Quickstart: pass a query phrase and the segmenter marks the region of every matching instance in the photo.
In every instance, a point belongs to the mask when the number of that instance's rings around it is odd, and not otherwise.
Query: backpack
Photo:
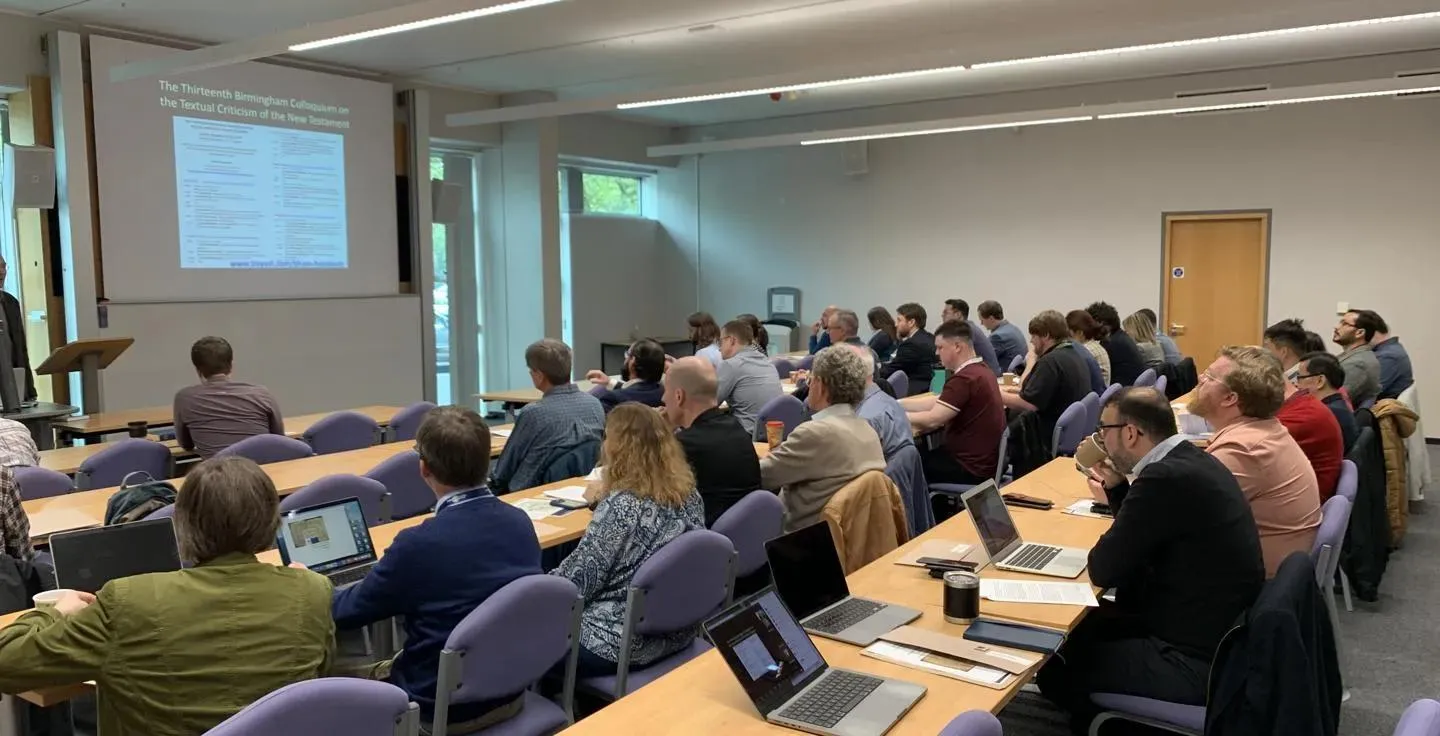
[[[132,522],[140,520],[157,510],[175,502],[177,490],[170,482],[154,480],[148,473],[138,471],[125,476],[118,491],[108,501],[104,522],[107,526]],[[141,478],[139,483],[132,485],[131,478]]]

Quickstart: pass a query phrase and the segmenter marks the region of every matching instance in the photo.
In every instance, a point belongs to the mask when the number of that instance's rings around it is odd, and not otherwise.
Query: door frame
[[[1262,224],[1260,297],[1261,313],[1259,323],[1256,327],[1257,338],[1262,335],[1268,322],[1268,307],[1271,242],[1273,223],[1273,210],[1268,208],[1184,211],[1166,211],[1161,213],[1161,255],[1160,312],[1158,329],[1164,329],[1168,335],[1169,290],[1171,281],[1170,244],[1171,223],[1193,221],[1249,219],[1259,220]]]

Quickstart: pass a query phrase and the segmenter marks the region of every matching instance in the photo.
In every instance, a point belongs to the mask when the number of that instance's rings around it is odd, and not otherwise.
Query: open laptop
[[[851,596],[828,523],[822,521],[766,542],[766,552],[775,588],[786,605],[800,620],[805,630],[815,634],[862,646],[869,646],[882,635],[919,617],[921,612],[914,609]]]
[[[298,509],[282,514],[277,543],[283,563],[299,562],[312,571],[326,575],[337,589],[359,582],[378,561],[361,505],[356,497]]]
[[[95,593],[111,580],[140,574],[181,570],[182,566],[171,519],[163,518],[55,534],[48,538],[59,588]]]
[[[879,736],[889,730],[927,691],[922,685],[830,667],[773,588],[767,588],[721,612],[703,624],[706,633],[766,721],[812,733],[839,736]]]
[[[994,481],[988,481],[963,494],[962,500],[992,563],[999,569],[1017,571],[1066,578],[1076,578],[1088,565],[1088,551],[1078,548],[1029,543],[1023,541]]]

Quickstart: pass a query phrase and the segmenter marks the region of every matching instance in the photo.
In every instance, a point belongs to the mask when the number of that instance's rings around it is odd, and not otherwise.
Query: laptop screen
[[[58,587],[96,593],[110,580],[147,573],[174,571],[182,569],[172,519],[156,519],[53,535],[50,540]]]
[[[315,572],[324,573],[375,560],[375,554],[360,502],[354,498],[296,510],[282,515],[277,543],[286,562],[299,562]]]
[[[978,533],[986,547],[990,559],[994,560],[1008,547],[1019,540],[1018,531],[998,489],[992,481],[988,481],[964,496],[964,502]]]
[[[767,589],[719,614],[705,623],[706,633],[758,709],[765,715],[784,704],[827,665],[819,651],[774,590]]]
[[[848,587],[828,523],[822,521],[766,542],[766,552],[774,583],[780,597],[797,618],[803,620],[816,612],[849,596]]]

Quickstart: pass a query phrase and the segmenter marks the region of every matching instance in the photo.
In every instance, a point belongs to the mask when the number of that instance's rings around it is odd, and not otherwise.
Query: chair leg
[[[1342,682],[1342,702],[1348,701],[1350,697],[1347,672],[1345,647],[1341,636],[1338,609],[1333,592],[1325,596],[1326,610],[1331,622],[1333,637],[1336,649],[1337,662]]]
[[[1344,570],[1340,570],[1339,574],[1346,612],[1350,612],[1354,611],[1350,582],[1347,575]]]

